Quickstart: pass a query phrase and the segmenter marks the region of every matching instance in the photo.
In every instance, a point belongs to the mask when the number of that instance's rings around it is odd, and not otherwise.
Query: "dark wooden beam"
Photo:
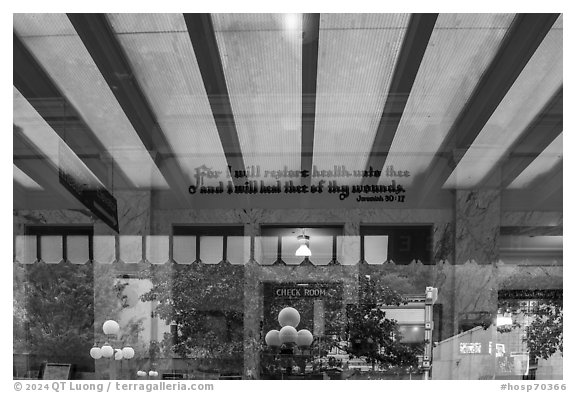
[[[495,166],[490,173],[486,176],[481,185],[489,187],[495,185],[504,189],[532,163],[536,157],[552,143],[563,132],[563,88],[561,87],[554,95],[543,109],[538,113],[518,140],[514,142],[507,155],[500,164]]]
[[[13,84],[47,123],[72,150],[78,157],[83,158],[87,149],[93,154],[101,154],[107,151],[74,107],[56,86],[48,75],[16,34],[13,34]],[[104,185],[110,185],[112,180],[108,164],[101,160],[83,160],[87,166]],[[117,171],[115,184],[119,187],[124,188],[134,187],[132,183],[121,171]]]
[[[310,186],[313,157],[314,143],[315,117],[316,99],[319,37],[320,14],[303,14],[302,53],[302,111],[301,134],[301,169],[302,173],[307,173],[308,177],[302,177],[302,185],[306,185]]]
[[[169,142],[162,131],[152,110],[145,96],[134,75],[128,60],[109,23],[104,14],[75,14],[68,14],[68,17],[114,95],[152,159],[177,197],[180,203],[185,206],[191,203],[186,191],[191,180],[187,177],[175,160],[168,160],[162,161],[161,153],[173,154]]]
[[[231,104],[212,20],[210,14],[184,14],[184,18],[203,81],[227,162],[233,171],[239,170],[244,171],[245,167]],[[239,179],[233,178],[234,183],[238,185],[243,184],[245,179]]]
[[[451,155],[451,159],[447,160],[440,155],[436,155],[427,171],[415,179],[415,184],[420,184],[416,194],[419,201],[424,201],[433,193],[440,189],[483,128],[545,37],[560,14],[518,14],[513,21],[494,58],[479,81],[473,93],[449,131],[437,153],[459,153]]]
[[[386,101],[366,165],[366,171],[383,170],[391,146],[421,63],[437,19],[439,14],[412,14],[395,67]],[[363,178],[363,184],[377,184],[379,177],[373,176]]]
[[[73,166],[75,162],[80,160],[71,151],[65,152],[59,150],[59,161],[64,160],[70,165],[63,167],[50,159],[22,132],[22,128],[14,123],[13,128],[13,151],[23,152],[25,156],[38,158],[32,159],[13,159],[13,163],[42,187],[46,192],[59,196],[68,209],[86,208],[92,213],[94,218],[98,218],[111,227],[114,231],[119,232],[117,208],[117,202],[113,195],[103,186],[95,182],[94,174],[81,165]]]

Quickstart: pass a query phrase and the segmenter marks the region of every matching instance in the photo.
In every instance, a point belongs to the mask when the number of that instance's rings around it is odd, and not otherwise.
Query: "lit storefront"
[[[14,260],[14,378],[132,379],[562,379],[563,212],[562,208],[563,62],[563,16],[558,14],[14,14],[13,62]],[[278,316],[295,310],[289,322]]]

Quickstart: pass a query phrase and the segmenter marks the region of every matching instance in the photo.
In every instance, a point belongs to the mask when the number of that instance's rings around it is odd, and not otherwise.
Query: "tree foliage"
[[[563,309],[561,305],[551,303],[539,304],[533,315],[533,319],[528,327],[526,341],[530,353],[537,357],[547,359],[557,352],[563,353]]]
[[[194,263],[189,265],[179,265],[153,266],[142,276],[151,280],[153,285],[149,292],[142,296],[141,300],[158,302],[154,313],[173,326],[171,333],[166,335],[162,343],[163,350],[174,353],[184,358],[222,359],[240,357],[243,351],[244,275],[243,267],[226,264],[208,265]],[[381,286],[376,282],[361,276],[359,303],[347,306],[345,313],[338,313],[340,332],[329,345],[337,345],[342,340],[351,343],[344,348],[351,356],[363,356],[369,361],[388,367],[415,367],[421,349],[401,342],[401,335],[396,321],[388,318],[380,306],[389,305],[398,306],[406,302],[399,293],[386,286]],[[275,319],[278,309],[287,305],[274,303],[270,307],[270,313],[275,315],[269,322],[274,325],[264,327],[277,328]],[[298,305],[303,313],[308,315],[304,305]]]
[[[349,305],[347,309],[347,322],[345,331],[349,344],[345,349],[350,355],[358,357],[363,356],[373,365],[377,363],[387,368],[394,367],[415,367],[417,363],[417,356],[420,352],[419,348],[401,342],[401,335],[397,321],[386,317],[386,312],[380,307],[389,305],[399,306],[407,301],[397,292],[386,286],[381,286],[376,282],[365,276],[360,276],[359,280],[360,288],[359,304]]]
[[[499,308],[510,313],[514,316],[512,325],[504,325],[497,328],[500,333],[505,333],[517,329],[525,329],[526,334],[523,339],[530,354],[538,358],[547,359],[557,352],[563,354],[563,302],[561,296],[553,296],[551,297],[537,300],[531,310],[527,312],[523,311],[521,305],[521,300],[513,299],[501,300],[499,303]]]
[[[165,335],[162,346],[165,353],[172,352],[183,358],[228,358],[241,356],[243,348],[243,311],[244,275],[242,267],[234,266],[229,264],[209,265],[196,263],[189,265],[174,265],[162,267],[152,266],[144,275],[153,282],[153,287],[141,297],[143,301],[156,301],[155,314],[173,326],[172,332]]]
[[[125,285],[116,281],[113,265],[99,268],[96,281],[93,263],[77,265],[66,262],[51,264],[40,262],[28,265],[14,264],[14,333],[15,352],[30,353],[46,360],[62,358],[85,358],[89,360],[89,350],[99,337],[95,337],[95,326],[101,326],[105,319],[115,318],[122,307],[122,290]]]
[[[92,345],[93,335],[94,304],[93,291],[93,277],[91,267],[83,265],[72,265],[65,263],[50,265],[43,263],[37,263],[25,267],[25,280],[23,284],[23,295],[22,304],[25,309],[25,325],[27,350],[33,354],[59,356],[74,355],[87,353]]]

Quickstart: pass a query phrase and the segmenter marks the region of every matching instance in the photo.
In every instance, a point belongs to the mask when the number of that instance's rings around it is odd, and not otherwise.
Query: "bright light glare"
[[[497,326],[499,326],[512,325],[513,323],[512,319],[510,316],[498,315],[497,318]]]
[[[285,17],[285,28],[288,30],[294,30],[298,28],[299,26],[299,21],[298,14],[286,14]]]
[[[299,256],[308,257],[312,255],[311,252],[311,250],[304,244],[302,244],[297,250],[295,254],[295,256]]]

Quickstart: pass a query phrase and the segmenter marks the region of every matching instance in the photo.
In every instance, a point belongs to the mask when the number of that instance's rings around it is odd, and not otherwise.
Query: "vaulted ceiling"
[[[273,172],[264,177],[264,171],[311,171],[313,181],[335,179],[326,172],[337,167],[348,170],[383,170],[382,176],[360,178],[363,184],[389,184],[386,168],[410,173],[399,181],[410,191],[410,206],[444,207],[452,189],[501,189],[505,206],[529,209],[562,210],[563,52],[562,14],[544,14],[15,14],[13,65],[14,204],[16,208],[73,207],[77,203],[59,181],[59,172],[73,173],[84,184],[105,188],[112,194],[122,190],[152,190],[160,196],[158,204],[174,207],[191,207],[187,184],[196,184],[196,168],[205,167],[220,171],[261,169],[261,180],[275,185]],[[339,185],[358,183],[358,176],[338,177]],[[296,184],[309,185],[312,178],[293,177]],[[205,184],[216,184],[219,179],[204,178]],[[232,178],[238,185],[245,180]]]

